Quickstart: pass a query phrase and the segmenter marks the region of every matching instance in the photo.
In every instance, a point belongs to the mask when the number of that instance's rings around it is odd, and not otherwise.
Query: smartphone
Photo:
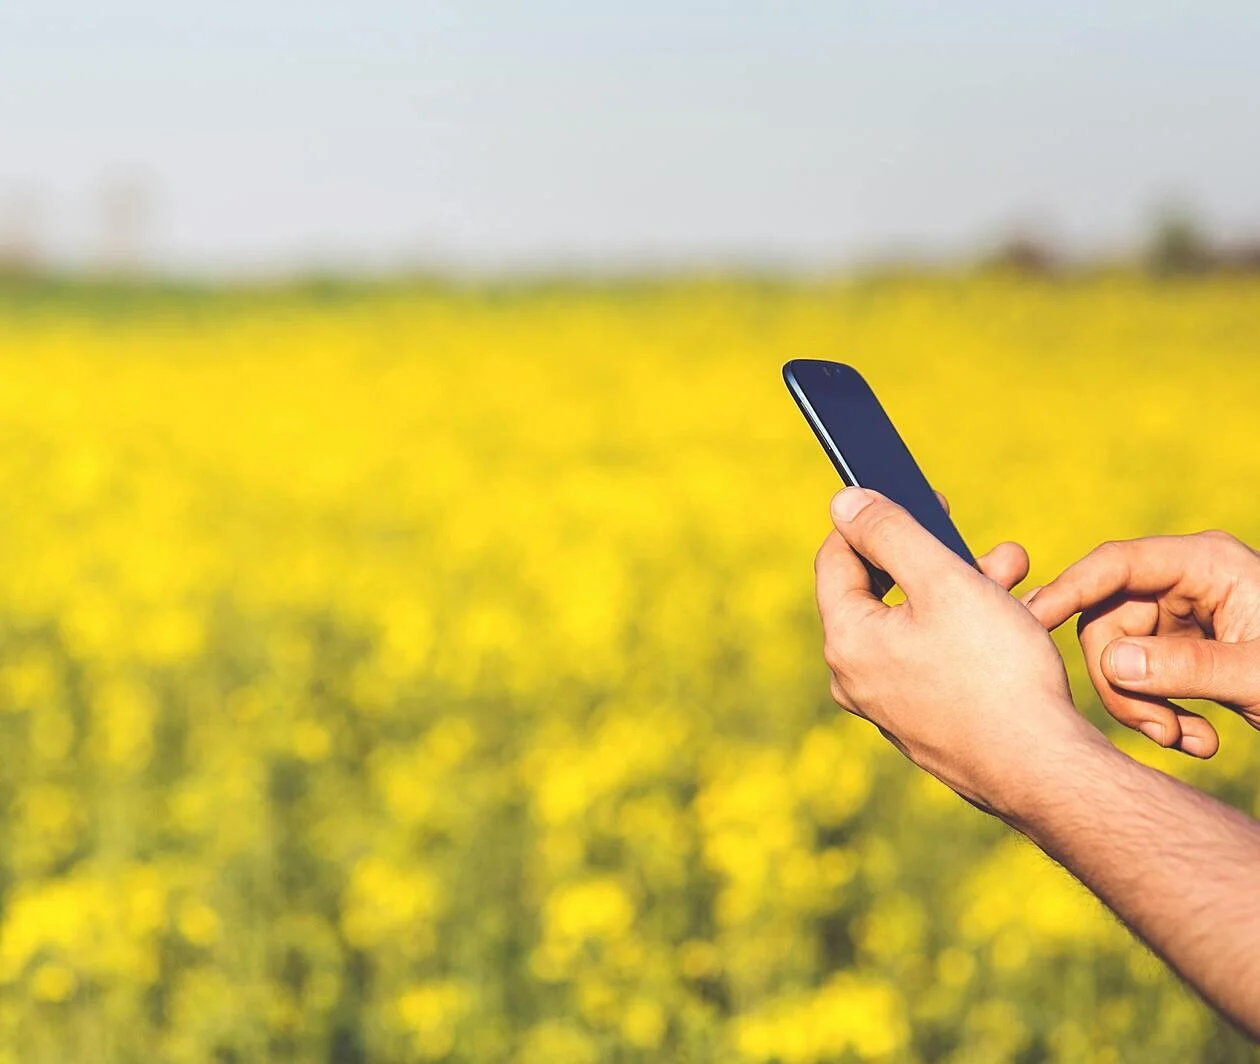
[[[784,382],[846,486],[860,486],[876,490],[904,507],[918,522],[968,564],[976,567],[975,559],[907,447],[868,384],[852,366],[821,360],[797,359],[783,365]],[[886,594],[893,582],[886,574],[867,563],[878,593]]]

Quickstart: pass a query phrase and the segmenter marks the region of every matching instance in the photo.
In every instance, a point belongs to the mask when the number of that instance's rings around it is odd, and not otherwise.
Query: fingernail
[[[831,504],[831,513],[834,519],[839,522],[851,522],[872,500],[871,494],[859,487],[847,487],[834,497]]]
[[[1030,605],[1042,588],[1042,586],[1035,586],[1035,587],[1026,592],[1022,598],[1022,603],[1026,606]]]
[[[1179,746],[1182,751],[1193,756],[1202,758],[1208,756],[1210,748],[1209,741],[1203,737],[1193,734],[1187,734],[1183,732]]]
[[[1114,646],[1111,653],[1112,671],[1117,679],[1123,681],[1136,681],[1144,679],[1147,674],[1147,656],[1145,650],[1137,644],[1121,641]]]
[[[1151,740],[1162,746],[1165,744],[1165,728],[1163,724],[1155,721],[1146,721],[1138,724],[1138,729]]]

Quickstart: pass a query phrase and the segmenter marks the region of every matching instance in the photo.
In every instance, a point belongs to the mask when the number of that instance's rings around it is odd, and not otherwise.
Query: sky
[[[766,3],[663,0],[510,3],[493,0],[362,0],[350,5],[233,0],[198,5],[140,0],[44,0],[0,5],[0,235],[17,233],[53,263],[82,266],[122,252],[163,270],[211,274],[432,265],[493,271],[734,265],[827,268],[901,254],[961,255],[1013,231],[1033,231],[1079,253],[1133,245],[1162,203],[1191,204],[1221,237],[1260,236],[1260,5],[1253,0],[1118,0]]]

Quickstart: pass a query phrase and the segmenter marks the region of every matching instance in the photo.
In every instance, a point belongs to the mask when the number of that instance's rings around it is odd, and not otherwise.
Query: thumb
[[[1202,697],[1227,705],[1249,707],[1260,702],[1260,646],[1254,643],[1230,643],[1180,637],[1125,637],[1113,641],[1103,650],[1102,665],[1104,674],[1115,686],[1128,690],[1165,697]]]
[[[964,563],[911,516],[907,511],[878,492],[858,487],[848,487],[832,499],[831,513],[837,530],[856,552],[888,574],[910,598],[927,590],[938,580],[942,571]]]

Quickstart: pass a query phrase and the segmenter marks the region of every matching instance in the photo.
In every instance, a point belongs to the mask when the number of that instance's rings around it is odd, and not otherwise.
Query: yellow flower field
[[[778,368],[787,357],[840,357],[864,370],[977,551],[1007,537],[1026,543],[1039,581],[1103,539],[1221,526],[1259,544],[1260,281],[1223,279],[1164,284],[1123,276],[1050,283],[988,277],[797,284],[698,282],[468,291],[431,287],[226,293],[14,290],[0,302],[0,1050],[13,1062],[174,1061],[781,1062],[1232,1061],[1250,1052],[1056,867],[906,763],[862,722],[838,716],[829,700],[812,597],[812,562],[837,480],[784,391]],[[1219,711],[1224,748],[1212,763],[1192,764],[1126,733],[1116,739],[1138,755],[1257,813],[1260,736]],[[1080,706],[1100,720],[1070,632],[1061,638]]]

